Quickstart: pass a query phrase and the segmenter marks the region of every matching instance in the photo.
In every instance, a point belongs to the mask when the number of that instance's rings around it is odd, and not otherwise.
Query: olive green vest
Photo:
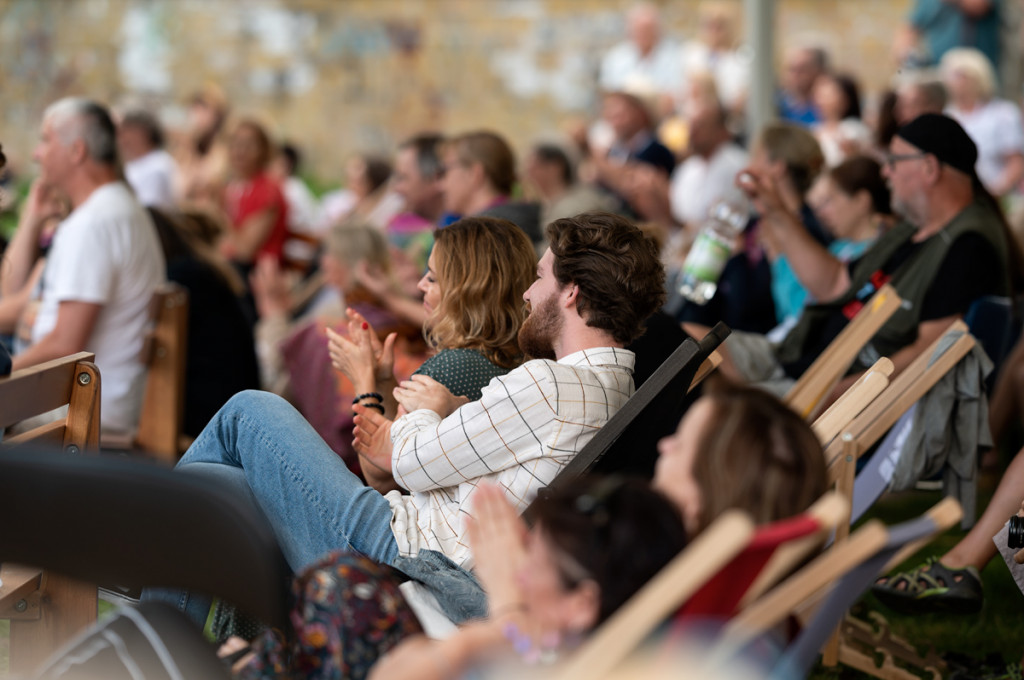
[[[873,357],[888,356],[916,341],[922,303],[953,242],[962,234],[975,232],[987,239],[999,255],[998,262],[977,263],[981,266],[999,266],[1003,273],[1003,289],[993,294],[1010,295],[1008,247],[999,219],[987,206],[975,201],[962,211],[941,230],[932,236],[895,271],[889,281],[903,299],[902,305],[872,339],[866,352],[861,353],[863,359],[850,370],[863,370],[869,366]],[[841,314],[844,307],[855,300],[866,301],[881,284],[872,279],[899,247],[912,237],[917,228],[904,222],[887,231],[855,264],[851,273],[851,285],[843,295],[831,302],[806,307],[798,323],[776,348],[776,355],[781,363],[793,363],[802,356],[806,346],[815,344],[808,342],[829,318],[836,314]]]

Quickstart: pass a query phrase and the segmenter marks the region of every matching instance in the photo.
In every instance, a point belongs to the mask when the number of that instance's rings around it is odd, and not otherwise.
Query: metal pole
[[[748,137],[752,139],[764,125],[776,118],[775,101],[774,38],[775,12],[776,0],[744,0],[744,8],[747,43],[752,55],[751,79],[747,105],[747,125]]]

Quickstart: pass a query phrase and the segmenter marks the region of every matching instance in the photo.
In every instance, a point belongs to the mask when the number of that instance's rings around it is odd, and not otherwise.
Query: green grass
[[[866,620],[869,611],[878,611],[889,621],[892,632],[922,649],[931,644],[940,654],[951,652],[963,654],[982,661],[990,654],[999,654],[1007,661],[1018,662],[1024,652],[1024,598],[1013,580],[1003,560],[997,555],[982,572],[985,597],[984,607],[979,614],[962,616],[937,614],[906,616],[890,610],[868,593],[854,608],[854,615]],[[938,493],[906,492],[883,497],[871,511],[869,516],[879,518],[888,525],[918,516],[940,499]],[[965,533],[957,527],[947,532],[900,565],[900,570],[916,567],[931,555],[941,555],[958,542]],[[867,678],[872,676],[848,668],[830,669],[819,666],[810,677],[821,680],[828,678]],[[979,493],[979,515],[990,498],[992,483],[983,481]]]

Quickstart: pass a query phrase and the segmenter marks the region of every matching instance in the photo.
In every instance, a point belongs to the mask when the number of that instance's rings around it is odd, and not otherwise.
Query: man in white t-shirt
[[[133,111],[126,114],[118,127],[118,145],[124,164],[125,178],[143,205],[161,208],[173,208],[175,203],[173,191],[178,170],[176,162],[164,148],[164,136],[161,126],[154,116],[144,111]]]
[[[657,6],[647,1],[631,6],[626,18],[628,40],[613,47],[602,59],[599,77],[599,87],[606,92],[622,91],[631,88],[642,88],[662,94],[671,94],[681,86],[682,80],[679,46],[661,35],[662,20]]]
[[[137,424],[145,373],[138,359],[149,322],[147,308],[158,285],[165,280],[165,264],[152,219],[119,177],[115,126],[103,106],[85,99],[67,98],[50,105],[44,115],[40,140],[33,156],[42,170],[37,184],[49,184],[68,198],[73,210],[59,225],[47,258],[40,305],[32,331],[32,344],[13,359],[15,370],[81,351],[94,352],[102,377],[101,402],[101,425],[103,432],[130,432]],[[34,186],[8,253],[9,258],[32,260],[38,253],[39,227],[47,217],[39,186]]]

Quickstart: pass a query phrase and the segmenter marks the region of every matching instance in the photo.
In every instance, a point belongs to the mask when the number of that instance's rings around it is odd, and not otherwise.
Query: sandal
[[[872,588],[872,593],[887,606],[901,613],[916,614],[936,612],[966,614],[979,612],[983,603],[983,589],[978,570],[973,566],[957,569],[949,568],[933,557],[924,564],[909,572],[898,573],[886,579],[880,579]]]

